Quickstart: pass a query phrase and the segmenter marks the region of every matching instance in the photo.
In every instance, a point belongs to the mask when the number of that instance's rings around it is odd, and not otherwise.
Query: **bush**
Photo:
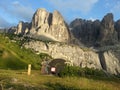
[[[41,60],[42,58],[43,62],[45,60],[51,60],[53,58],[51,56],[45,53],[40,53],[39,55]]]
[[[74,67],[76,66],[72,67],[74,66],[65,66],[64,68],[59,74],[60,77],[69,76],[79,76],[79,67]]]
[[[89,68],[85,67],[84,69],[83,67],[85,75],[98,76],[105,76],[105,73],[101,70],[96,69],[92,68]]]
[[[76,77],[80,76],[84,77],[91,76],[105,76],[105,73],[101,70],[96,69],[92,68],[91,69],[86,67],[85,68],[81,68],[76,66],[65,66],[64,68],[59,74],[60,77],[71,76],[78,76]]]

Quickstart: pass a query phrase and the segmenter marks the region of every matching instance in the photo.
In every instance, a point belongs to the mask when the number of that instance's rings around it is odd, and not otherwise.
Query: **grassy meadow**
[[[108,79],[100,80],[91,78],[79,77],[65,77],[61,78],[56,76],[50,75],[42,75],[40,72],[40,70],[32,70],[32,72],[30,76],[27,75],[27,71],[19,70],[0,70],[0,83],[1,83],[3,88],[6,90],[120,90],[120,83],[119,79]]]
[[[41,60],[39,56],[40,55],[37,55],[30,50],[26,49],[18,44],[18,42],[13,40],[10,40],[8,37],[1,34],[0,35],[0,68],[5,69],[23,69],[27,68],[28,63],[29,64],[32,64],[32,66],[34,69],[38,69],[40,68],[40,64]]]

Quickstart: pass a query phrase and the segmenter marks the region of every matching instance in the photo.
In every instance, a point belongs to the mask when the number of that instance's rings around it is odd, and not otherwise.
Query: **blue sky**
[[[58,10],[63,16],[66,22],[70,22],[76,18],[90,19],[93,20],[97,19],[101,20],[105,14],[113,12],[112,13],[114,14],[114,19],[115,21],[119,19],[120,19],[120,0],[0,0],[0,27],[7,27],[15,25],[17,25],[19,21],[25,21],[30,22],[33,15],[35,11],[39,8],[46,8],[47,11],[52,12],[55,10]]]

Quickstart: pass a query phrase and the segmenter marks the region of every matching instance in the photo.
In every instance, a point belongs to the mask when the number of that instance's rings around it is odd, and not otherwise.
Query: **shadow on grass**
[[[120,83],[120,78],[112,75],[110,76],[91,76],[87,75],[87,76],[84,77],[86,78],[95,80],[102,81],[110,81]]]
[[[49,83],[44,84],[52,90],[84,90],[82,89],[81,89],[73,87],[62,85],[59,83],[54,83],[56,84],[51,83],[47,82]]]

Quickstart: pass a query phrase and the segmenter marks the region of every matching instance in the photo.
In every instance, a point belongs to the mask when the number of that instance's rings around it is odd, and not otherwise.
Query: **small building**
[[[50,61],[51,62],[46,61],[42,63],[42,66],[41,70],[42,74],[52,74],[57,75],[61,72],[60,71],[64,69],[65,63],[66,61],[63,59],[57,58],[59,59],[54,59]]]

